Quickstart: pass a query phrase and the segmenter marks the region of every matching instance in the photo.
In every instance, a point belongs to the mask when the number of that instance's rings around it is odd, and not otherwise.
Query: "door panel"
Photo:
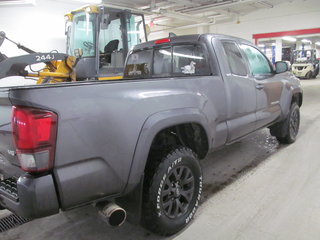
[[[229,128],[229,140],[231,141],[241,137],[253,131],[255,127],[256,121],[256,94],[254,82],[253,80],[247,77],[236,76],[234,75],[228,75],[226,81],[226,83],[229,95],[227,97],[229,100],[228,119],[227,123]]]
[[[276,120],[281,114],[280,100],[281,94],[283,87],[282,83],[275,77],[271,77],[264,80],[255,80],[257,86],[263,86],[263,89],[257,89],[257,113],[256,111],[257,119],[257,129],[267,125],[272,122]]]
[[[280,102],[279,103],[282,90],[282,84],[279,80],[277,75],[274,74],[271,64],[265,55],[256,48],[248,45],[242,44],[241,48],[245,56],[250,68],[250,74],[252,79],[254,80],[257,99],[257,105],[256,114],[257,120],[256,125],[256,129],[263,127],[274,121],[279,117],[281,113]]]
[[[245,61],[236,42],[224,40],[218,43],[222,45],[217,48],[223,56],[220,59],[223,65],[226,66],[224,76],[227,99],[227,105],[228,107],[227,112],[228,136],[228,141],[232,141],[254,131],[256,120],[256,96],[255,81],[247,75],[249,70]]]

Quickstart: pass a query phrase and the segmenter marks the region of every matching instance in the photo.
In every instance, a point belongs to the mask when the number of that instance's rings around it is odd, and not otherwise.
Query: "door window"
[[[136,45],[142,43],[146,41],[145,29],[144,28],[144,23],[142,15],[139,15],[131,14],[127,17],[127,21],[128,39],[128,49],[130,50]]]
[[[112,74],[118,74],[123,72],[124,63],[125,59],[125,55],[123,41],[121,18],[122,15],[111,11],[111,12],[102,15],[101,19],[99,37],[99,75]]]
[[[109,43],[112,41],[118,40],[118,43],[116,48],[112,49],[114,51],[118,50],[123,48],[123,43],[121,34],[121,22],[120,17],[117,16],[117,18],[111,19],[109,20],[109,24],[107,25],[103,29],[101,26],[99,37],[99,47],[100,53],[104,53],[104,52],[109,49],[106,49]]]
[[[222,42],[223,47],[226,54],[230,69],[232,74],[243,76],[246,76],[247,74],[247,70],[245,62],[237,45],[236,44],[236,43],[228,41],[223,41],[225,42]]]
[[[253,47],[246,45],[242,45],[241,47],[246,55],[249,62],[250,67],[252,75],[268,75],[272,73],[272,70],[269,62],[267,59],[260,51]]]

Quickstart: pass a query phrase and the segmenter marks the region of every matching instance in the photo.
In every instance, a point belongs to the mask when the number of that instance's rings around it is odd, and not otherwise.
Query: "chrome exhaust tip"
[[[99,207],[99,214],[105,222],[107,222],[110,226],[114,227],[118,227],[122,225],[125,222],[127,215],[126,211],[115,203],[109,203],[101,207]]]

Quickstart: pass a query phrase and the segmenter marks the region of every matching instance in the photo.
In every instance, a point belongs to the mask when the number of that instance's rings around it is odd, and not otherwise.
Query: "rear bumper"
[[[25,175],[20,177],[17,181],[15,185],[6,184],[10,190],[0,187],[0,204],[4,207],[20,216],[28,218],[36,218],[48,216],[59,212],[59,205],[53,179],[51,175],[48,175],[36,178],[29,175]]]

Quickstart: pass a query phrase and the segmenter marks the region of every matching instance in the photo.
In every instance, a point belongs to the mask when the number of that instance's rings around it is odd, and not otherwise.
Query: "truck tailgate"
[[[17,158],[13,141],[11,123],[12,107],[11,103],[9,99],[9,88],[2,88],[0,91],[0,175],[10,177],[14,176],[18,177],[22,174],[22,170],[19,167],[19,162]]]

